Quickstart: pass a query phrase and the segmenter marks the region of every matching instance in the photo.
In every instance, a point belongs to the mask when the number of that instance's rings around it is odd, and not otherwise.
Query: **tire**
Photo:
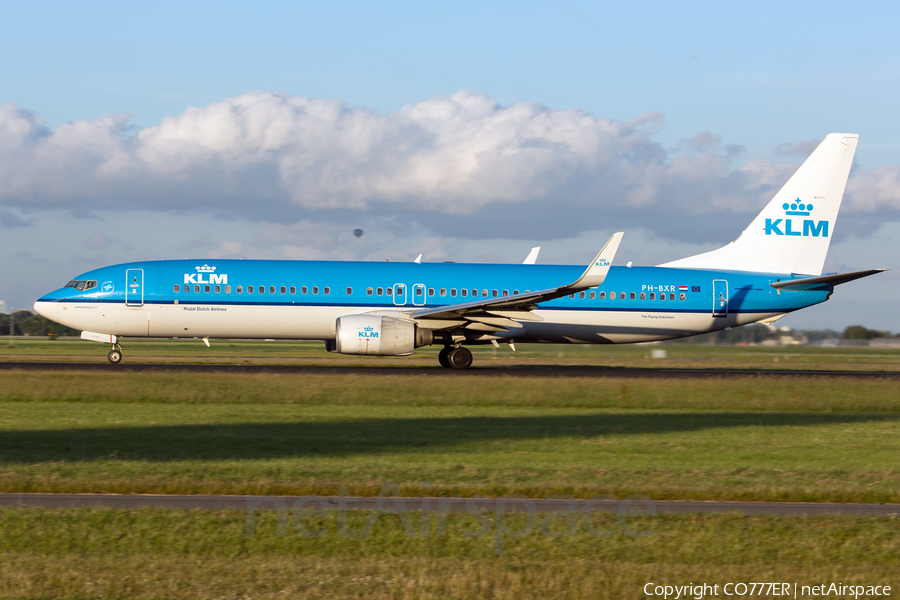
[[[444,347],[439,353],[438,359],[441,366],[445,368],[450,368],[451,366],[449,362],[448,356],[453,348],[451,347]]]
[[[110,363],[115,364],[119,364],[122,360],[122,352],[118,350],[114,349],[108,353],[108,359]]]
[[[451,368],[460,370],[469,368],[472,364],[473,360],[472,353],[466,348],[461,346],[451,350],[451,351],[448,355],[448,361],[451,367]]]

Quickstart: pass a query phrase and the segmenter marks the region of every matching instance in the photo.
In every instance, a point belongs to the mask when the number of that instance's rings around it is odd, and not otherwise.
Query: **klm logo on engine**
[[[782,206],[785,211],[786,217],[782,219],[765,219],[765,235],[820,237],[827,238],[829,231],[829,222],[824,220],[816,222],[812,219],[793,219],[788,217],[805,216],[810,216],[811,212],[814,207],[812,203],[804,203],[798,198],[792,203],[784,203]]]
[[[364,327],[362,331],[359,331],[359,337],[362,338],[375,339],[379,337],[379,333],[374,331],[373,327],[368,326]]]
[[[216,267],[205,264],[204,265],[195,267],[197,273],[191,274],[184,274],[184,284],[227,284],[227,274],[215,274]],[[208,274],[208,279],[203,278]]]

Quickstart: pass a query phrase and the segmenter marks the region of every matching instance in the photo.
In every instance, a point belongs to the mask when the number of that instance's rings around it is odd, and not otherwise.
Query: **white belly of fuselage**
[[[154,337],[334,340],[336,319],[340,316],[374,311],[387,312],[383,307],[310,307],[302,306],[203,305],[146,304],[139,307],[101,303],[39,303],[34,306],[39,313],[71,328],[126,337]],[[523,322],[520,329],[481,336],[485,341],[491,337],[527,342],[580,343],[591,344],[643,342],[676,338],[752,323],[773,316],[778,313],[733,313],[723,317],[713,317],[711,313],[650,311],[580,310],[537,310],[533,312],[544,321]],[[412,312],[416,308],[407,306],[397,312]]]

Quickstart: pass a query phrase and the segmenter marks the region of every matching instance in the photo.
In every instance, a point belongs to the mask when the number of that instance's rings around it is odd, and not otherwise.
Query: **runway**
[[[159,508],[189,510],[287,510],[303,508],[326,508],[356,510],[370,510],[377,507],[395,511],[399,509],[460,512],[471,511],[493,511],[550,513],[560,511],[626,512],[633,514],[737,513],[751,515],[794,516],[818,516],[823,515],[869,517],[900,515],[900,504],[862,504],[704,501],[668,501],[634,500],[630,502],[609,500],[556,500],[517,498],[431,498],[413,497],[401,498],[289,496],[235,496],[157,495],[67,494],[0,494],[0,507],[59,509],[88,508],[113,508],[118,509]]]
[[[385,366],[363,367],[292,365],[177,364],[173,363],[140,363],[112,365],[106,362],[0,362],[0,371],[18,370],[39,371],[84,371],[114,373],[121,372],[179,372],[216,374],[227,373],[240,373],[305,374],[407,376],[447,375],[457,377],[507,376],[526,377],[585,377],[648,378],[771,377],[817,377],[859,379],[900,379],[900,372],[864,371],[773,370],[705,369],[670,369],[634,368],[625,367],[534,365],[514,367],[475,367],[465,370],[457,371],[435,367],[412,366],[408,367]]]

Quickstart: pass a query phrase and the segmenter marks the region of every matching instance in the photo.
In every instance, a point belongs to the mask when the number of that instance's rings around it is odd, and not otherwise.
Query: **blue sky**
[[[0,138],[0,251],[15,259],[0,267],[0,298],[19,306],[80,271],[103,264],[140,258],[241,256],[371,258],[422,252],[437,259],[513,261],[538,244],[546,262],[585,262],[609,231],[626,229],[626,250],[638,262],[659,262],[715,247],[735,237],[761,205],[760,186],[777,186],[804,157],[802,150],[832,131],[859,132],[861,138],[848,201],[831,251],[834,268],[895,267],[895,238],[900,229],[900,130],[896,107],[900,89],[900,49],[895,32],[900,10],[893,3],[757,3],[740,6],[721,3],[380,3],[32,3],[5,3],[0,31],[0,105],[16,104],[5,113],[7,131],[30,126],[26,138]],[[334,121],[334,128],[361,127],[340,146],[313,158],[343,178],[311,186],[308,176],[284,175],[293,154],[276,163],[259,162],[253,135],[208,142],[212,132],[227,128],[237,110],[255,101],[255,117],[309,138],[303,157],[331,145],[339,130],[313,131],[285,116],[297,98],[330,99],[354,118]],[[785,320],[803,328],[855,324],[900,330],[900,318],[891,310],[900,282],[893,273],[842,288],[828,304]],[[138,172],[136,162],[163,161],[173,139],[213,147],[218,157],[255,156],[252,170],[233,169],[233,181],[181,147],[175,159],[193,167]],[[490,130],[511,119],[550,148],[538,162],[503,163],[510,140],[484,141]],[[454,114],[458,128],[431,124],[425,129],[453,151],[431,149],[430,162],[391,162],[398,149],[422,142],[406,127]],[[637,129],[640,140],[601,146],[617,156],[605,162],[578,152],[584,143],[619,125]],[[634,153],[660,170],[653,190],[634,193],[635,183],[608,176],[631,166]],[[378,160],[342,161],[355,136],[387,136],[400,142],[374,147]],[[469,174],[458,159],[476,151],[496,162],[501,179]],[[34,143],[53,135],[62,140],[51,153],[28,155]],[[89,170],[108,172],[111,164],[121,168],[114,183],[85,175]],[[368,233],[358,245],[345,236],[359,225]],[[436,183],[409,174],[441,170]],[[562,135],[569,150],[552,155]],[[514,226],[503,228],[504,215],[515,213]],[[744,189],[726,189],[738,174]],[[344,181],[367,179],[350,191]],[[284,186],[272,187],[277,171]]]

